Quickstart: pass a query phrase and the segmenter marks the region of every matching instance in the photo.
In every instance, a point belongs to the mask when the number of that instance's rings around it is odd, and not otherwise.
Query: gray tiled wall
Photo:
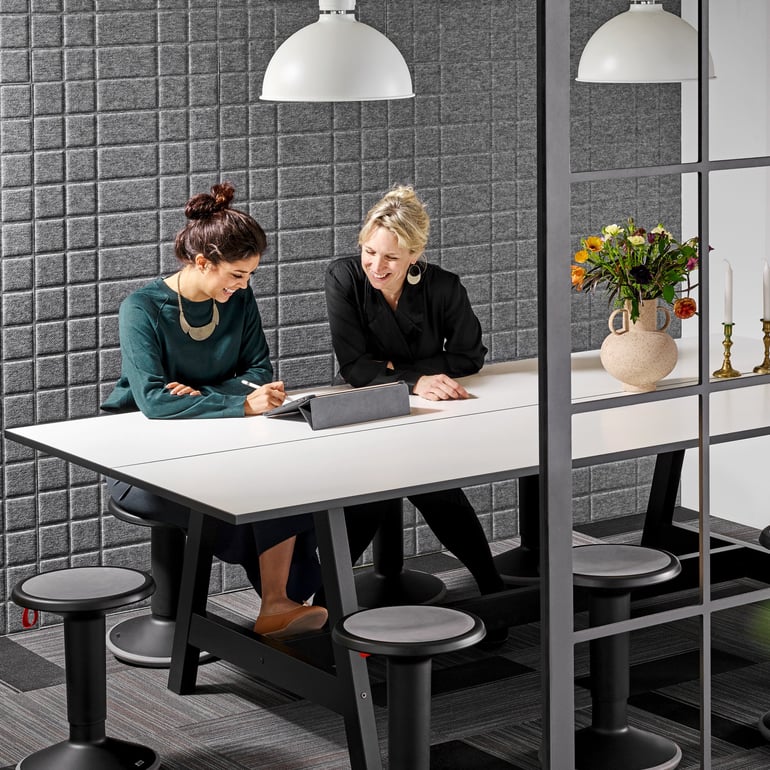
[[[414,77],[416,99],[388,103],[277,105],[258,101],[262,73],[277,43],[318,16],[313,0],[0,0],[0,202],[2,221],[2,427],[96,415],[119,372],[116,310],[128,292],[175,267],[170,245],[186,198],[225,177],[237,186],[237,200],[265,225],[271,246],[257,273],[255,288],[279,376],[293,388],[331,382],[334,372],[321,279],[330,258],[355,252],[357,228],[367,207],[394,182],[413,182],[429,205],[433,226],[428,258],[462,275],[484,328],[491,361],[536,355],[536,241],[535,0],[358,0],[359,18],[387,33],[404,53]],[[102,563],[147,564],[147,532],[105,516],[101,481],[95,474],[3,440],[0,634],[20,628],[20,611],[6,600],[15,581],[41,569]],[[669,87],[573,87],[573,159],[576,169],[677,159],[679,144],[678,92]],[[641,180],[601,185],[587,182],[574,188],[574,238],[630,214],[678,227],[679,180]],[[575,472],[576,520],[634,512],[643,500],[651,462],[643,460]],[[515,483],[476,487],[469,491],[491,539],[517,533]],[[572,334],[576,348],[596,347],[601,340],[607,311],[603,300],[575,296]],[[627,0],[573,0],[574,59],[593,28],[627,7]],[[439,545],[408,510],[407,551],[426,553]],[[245,584],[238,568],[216,569],[211,590],[223,590]],[[668,120],[660,121],[660,104],[667,104]]]

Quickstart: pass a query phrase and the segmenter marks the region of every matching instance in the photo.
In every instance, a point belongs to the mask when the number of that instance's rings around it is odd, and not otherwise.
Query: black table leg
[[[370,684],[365,660],[357,653],[346,649],[340,645],[332,643],[341,710],[345,725],[352,770],[382,770]],[[316,512],[314,516],[330,626],[346,615],[358,609],[343,508],[335,508],[325,512]]]
[[[392,507],[382,519],[373,542],[373,566],[371,570],[361,572],[356,576],[355,583],[360,607],[371,608],[386,606],[414,604],[430,604],[440,601],[446,593],[446,585],[437,577],[425,572],[404,568],[403,529],[403,501],[399,498],[388,502]]]
[[[201,650],[189,644],[190,625],[193,613],[205,614],[213,556],[213,545],[216,532],[216,520],[192,510],[190,516],[184,560],[168,685],[169,689],[178,694],[188,694],[194,692]]]
[[[531,475],[518,478],[519,498],[519,528],[521,539],[520,546],[495,556],[494,561],[505,584],[531,584],[539,581],[539,560],[540,542],[539,519],[539,475]]]
[[[679,449],[668,452],[663,452],[657,455],[650,492],[641,542],[641,546],[673,550],[672,533],[673,514],[680,482],[685,450]]]

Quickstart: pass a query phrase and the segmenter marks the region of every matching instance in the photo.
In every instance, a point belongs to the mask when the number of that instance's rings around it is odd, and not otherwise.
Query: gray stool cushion
[[[130,568],[95,566],[91,567],[67,568],[37,575],[22,581],[13,589],[12,598],[19,606],[56,613],[105,611],[138,601],[150,595],[154,589],[154,580],[145,573]]]
[[[480,619],[466,612],[443,607],[416,605],[401,606],[366,609],[343,618],[334,629],[333,638],[348,647],[359,651],[396,657],[429,656],[470,646],[481,640],[485,634],[484,625]]]
[[[681,570],[680,562],[675,556],[665,551],[635,545],[615,544],[592,544],[573,548],[573,569],[575,585],[588,588],[627,590],[664,582],[678,575]]]

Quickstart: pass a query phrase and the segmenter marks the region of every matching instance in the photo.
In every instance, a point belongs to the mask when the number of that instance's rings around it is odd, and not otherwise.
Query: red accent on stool
[[[36,625],[38,621],[38,610],[31,610],[33,619],[30,621],[29,617],[30,615],[30,608],[25,608],[22,617],[22,624],[24,628],[30,628]]]

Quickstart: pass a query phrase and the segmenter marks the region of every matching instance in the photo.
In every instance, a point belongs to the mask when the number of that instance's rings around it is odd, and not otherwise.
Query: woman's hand
[[[462,385],[446,375],[442,374],[435,375],[427,375],[420,377],[413,389],[414,394],[418,395],[425,399],[433,401],[456,399],[464,399],[469,398],[470,394]]]
[[[183,396],[187,395],[194,396],[201,396],[201,391],[178,382],[170,382],[165,387],[172,395]]]
[[[286,397],[283,381],[278,381],[264,385],[247,395],[244,410],[246,416],[260,415],[269,410],[279,406],[283,403]]]

